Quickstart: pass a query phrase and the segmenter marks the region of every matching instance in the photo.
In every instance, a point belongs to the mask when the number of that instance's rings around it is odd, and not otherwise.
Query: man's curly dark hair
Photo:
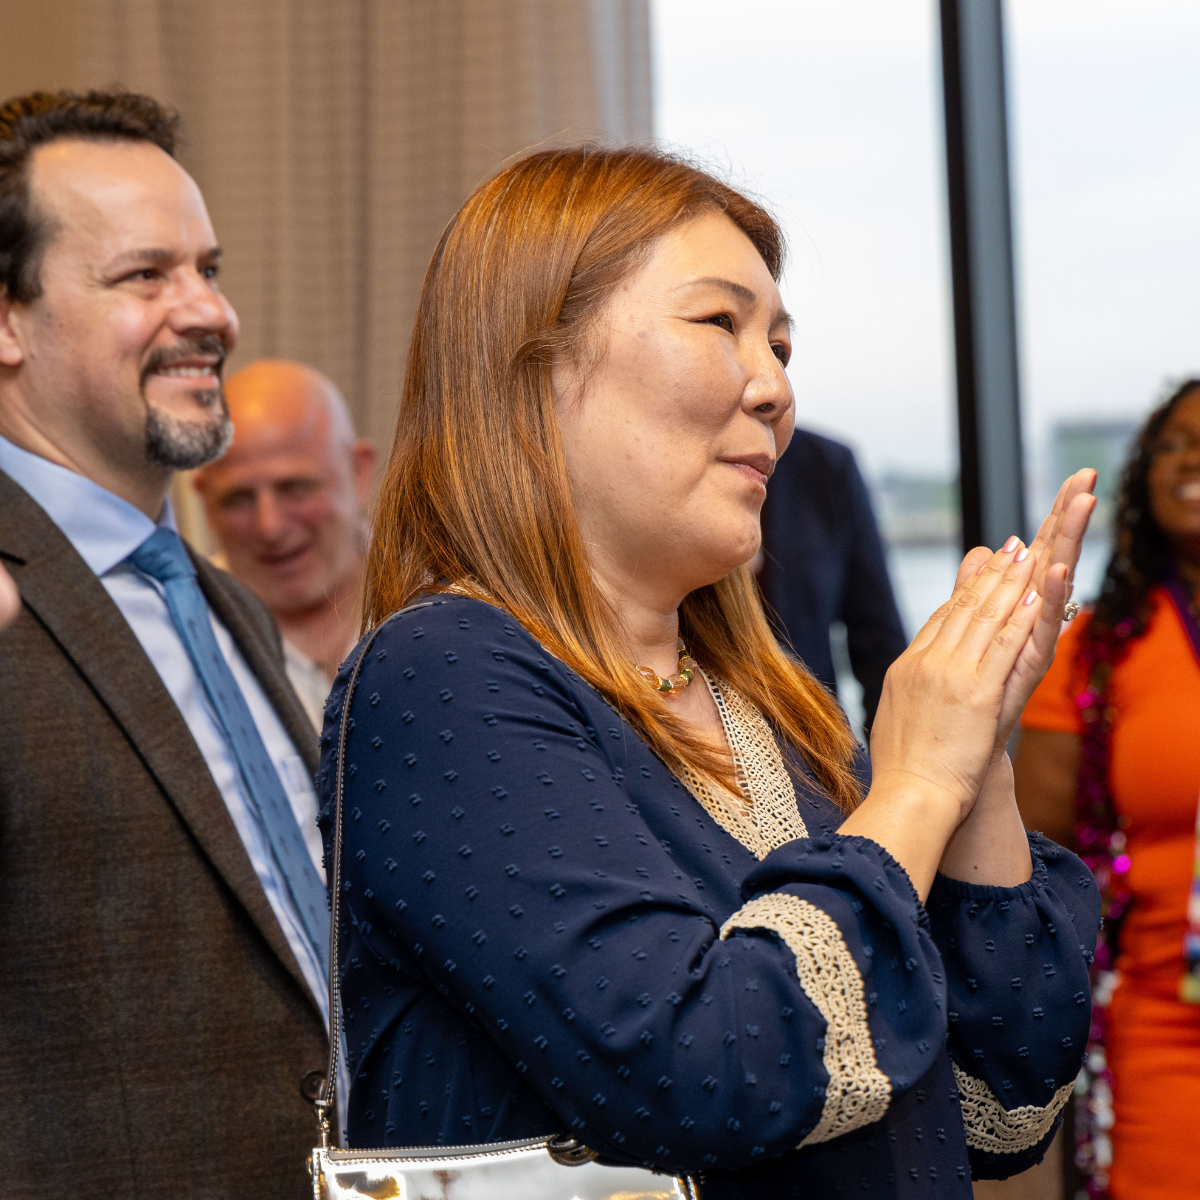
[[[150,142],[174,157],[180,129],[180,115],[147,96],[114,88],[102,91],[75,92],[35,92],[8,100],[0,108],[0,287],[13,302],[28,303],[40,296],[39,268],[52,229],[46,218],[37,212],[30,195],[29,163],[36,148],[61,139]]]

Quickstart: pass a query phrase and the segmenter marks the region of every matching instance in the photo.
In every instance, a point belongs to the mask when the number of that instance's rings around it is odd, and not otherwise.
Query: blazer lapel
[[[0,549],[25,603],[74,665],[120,727],[180,819],[189,828],[204,855],[228,885],[273,950],[312,1002],[308,986],[266,897],[209,770],[183,718],[121,612],[65,536],[26,492],[0,471]]]

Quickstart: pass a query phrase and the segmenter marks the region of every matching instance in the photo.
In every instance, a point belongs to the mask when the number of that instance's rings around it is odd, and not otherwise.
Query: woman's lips
[[[739,462],[728,464],[734,467],[747,478],[765,489],[768,477],[760,471],[748,464]]]
[[[752,455],[745,458],[722,460],[725,464],[735,468],[748,479],[765,489],[769,476],[775,464],[767,455]]]

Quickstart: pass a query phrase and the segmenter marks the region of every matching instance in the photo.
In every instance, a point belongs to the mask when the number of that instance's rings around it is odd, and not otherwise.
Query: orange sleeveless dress
[[[1152,595],[1153,611],[1146,633],[1133,643],[1111,678],[1111,702],[1116,710],[1111,739],[1110,785],[1117,812],[1122,820],[1131,862],[1128,878],[1133,900],[1122,928],[1117,966],[1121,980],[1112,1001],[1107,1052],[1114,1079],[1113,1165],[1110,1175],[1112,1200],[1192,1200],[1200,1197],[1200,1146],[1196,1134],[1200,1111],[1200,1005],[1183,1004],[1177,996],[1184,965],[1185,914],[1193,868],[1197,807],[1200,796],[1200,668],[1178,616],[1164,589]],[[1087,617],[1083,614],[1060,639],[1054,664],[1026,707],[1022,727],[1081,734],[1084,727],[1073,700],[1086,684],[1078,654]]]

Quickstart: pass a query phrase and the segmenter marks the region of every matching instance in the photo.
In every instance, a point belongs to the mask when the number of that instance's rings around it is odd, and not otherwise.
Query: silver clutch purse
[[[340,726],[335,795],[333,852],[331,864],[330,978],[329,982],[330,1054],[325,1080],[315,1103],[321,1142],[311,1153],[308,1164],[313,1186],[313,1200],[699,1200],[700,1194],[693,1178],[662,1175],[643,1168],[610,1166],[596,1162],[596,1152],[566,1135],[452,1147],[441,1146],[363,1150],[340,1149],[330,1145],[330,1122],[341,1037],[340,992],[338,984],[344,773],[345,752],[351,704],[363,662],[382,624],[364,642],[346,689]],[[428,601],[401,611],[428,606]]]
[[[688,1180],[655,1174],[645,1169],[605,1166],[586,1158],[578,1165],[566,1165],[569,1160],[555,1156],[565,1150],[549,1138],[456,1147],[431,1147],[361,1151],[318,1148],[313,1153],[314,1200],[362,1200],[389,1197],[398,1200],[696,1200],[698,1193]]]

